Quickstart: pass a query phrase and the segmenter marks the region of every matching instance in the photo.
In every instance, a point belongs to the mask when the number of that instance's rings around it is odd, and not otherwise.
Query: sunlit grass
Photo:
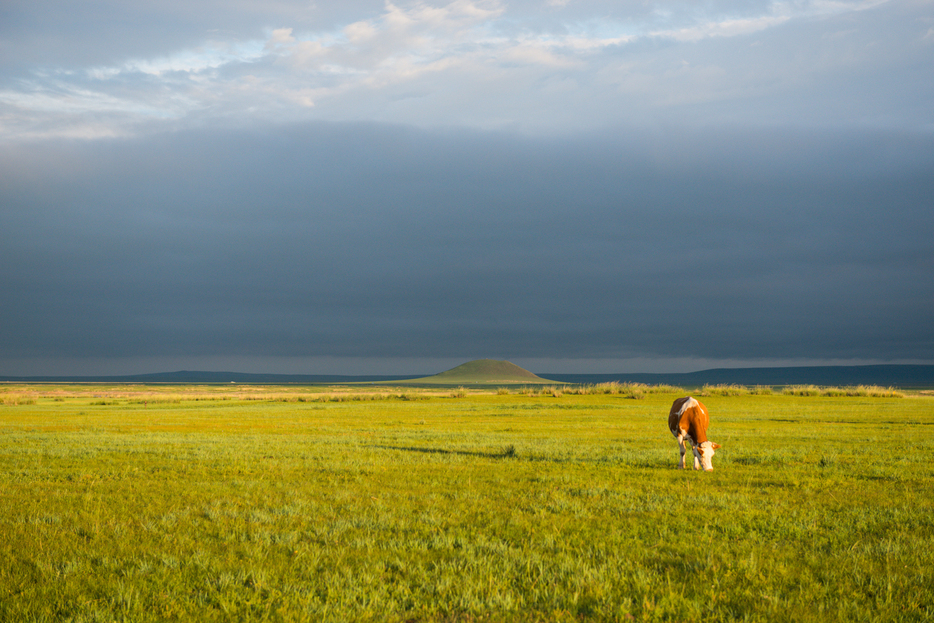
[[[666,426],[673,393],[594,393],[500,391],[333,388],[62,388],[10,388],[25,400],[0,409],[0,621],[219,620],[346,621],[599,620],[760,621],[929,620],[934,613],[934,536],[933,397],[759,395],[704,397],[711,414],[710,438],[721,444],[712,474],[676,470],[677,447]]]
[[[885,388],[877,386],[869,386],[865,385],[841,387],[820,387],[813,385],[796,385],[783,388],[783,393],[788,395],[807,396],[821,396],[838,397],[842,396],[859,397],[904,397],[905,393],[894,388]]]

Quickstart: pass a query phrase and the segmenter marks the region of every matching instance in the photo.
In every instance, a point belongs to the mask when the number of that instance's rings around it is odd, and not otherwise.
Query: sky
[[[337,374],[432,374],[478,358],[506,359],[536,372],[678,372],[720,367],[934,362],[934,0],[656,1],[553,0],[307,1],[194,0],[134,1],[7,0],[0,7],[0,376],[131,374],[180,370]]]

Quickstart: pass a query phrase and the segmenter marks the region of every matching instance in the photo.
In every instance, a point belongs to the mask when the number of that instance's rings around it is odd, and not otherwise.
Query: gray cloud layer
[[[511,358],[517,360],[675,358],[734,360],[929,360],[934,349],[932,233],[934,229],[934,142],[931,138],[887,133],[653,133],[549,139],[467,131],[429,132],[390,126],[308,124],[241,131],[207,130],[112,142],[54,142],[3,150],[0,171],[0,290],[0,362],[63,358],[212,357]]]

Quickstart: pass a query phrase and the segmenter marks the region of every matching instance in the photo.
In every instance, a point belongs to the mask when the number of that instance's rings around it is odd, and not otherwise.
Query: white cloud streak
[[[798,24],[803,28],[884,6],[887,0],[788,2],[765,3],[740,15],[726,8],[689,12],[658,2],[650,14],[598,19],[599,12],[560,19],[572,6],[556,1],[529,14],[498,0],[456,0],[442,4],[385,2],[381,12],[326,30],[302,29],[287,23],[268,28],[265,38],[240,41],[207,40],[199,47],[170,51],[164,55],[50,73],[36,68],[31,76],[0,82],[0,137],[67,134],[80,115],[95,115],[97,123],[112,123],[111,134],[131,134],[148,124],[211,117],[251,117],[292,120],[311,119],[391,121],[416,124],[572,128],[617,123],[620,109],[644,115],[675,106],[724,100],[733,101],[762,93],[760,76],[809,71],[807,59],[762,59],[772,65],[744,70],[752,38]],[[812,35],[800,54],[833,54],[825,49],[816,50]],[[728,50],[700,46],[704,42],[736,40]],[[929,25],[918,24],[917,42],[929,39]],[[785,52],[800,43],[790,40],[780,44]]]

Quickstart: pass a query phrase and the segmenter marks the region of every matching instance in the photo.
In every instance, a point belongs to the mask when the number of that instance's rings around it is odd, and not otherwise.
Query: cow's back
[[[674,401],[669,414],[669,427],[672,433],[677,436],[680,430],[684,430],[693,440],[696,445],[707,441],[706,433],[709,422],[709,415],[705,406],[692,397],[683,397]]]

